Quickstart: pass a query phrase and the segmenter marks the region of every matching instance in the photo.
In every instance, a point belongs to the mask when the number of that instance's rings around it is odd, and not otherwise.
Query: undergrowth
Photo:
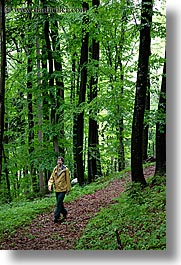
[[[0,240],[3,240],[4,236],[11,236],[16,230],[18,228],[31,223],[32,219],[36,218],[38,214],[45,213],[49,211],[54,209],[55,203],[55,194],[51,194],[52,196],[44,198],[39,198],[41,199],[36,198],[31,201],[26,200],[22,201],[14,201],[8,204],[0,205]],[[111,181],[122,176],[125,172],[129,170],[128,168],[120,173],[116,173],[110,176],[102,177],[98,178],[93,182],[89,184],[82,186],[82,187],[77,184],[73,186],[70,193],[65,198],[64,202],[70,202],[74,200],[79,198],[84,195],[93,193],[98,190],[105,188],[109,183]]]
[[[118,244],[116,236],[116,230],[121,241],[121,248],[125,250],[166,250],[166,188],[165,177],[157,177],[157,181],[151,176],[147,181],[148,185],[144,187],[137,183],[129,183],[124,193],[121,193],[119,198],[115,199],[115,203],[111,205],[107,208],[103,209],[93,218],[89,222],[82,237],[77,241],[76,250],[114,250],[118,249]]]
[[[82,236],[77,242],[76,249],[86,250],[90,249],[95,250],[114,250],[118,248],[115,231],[118,232],[121,240],[122,248],[126,250],[162,250],[166,249],[166,185],[164,177],[157,177],[156,180],[152,178],[147,179],[148,185],[143,188],[139,184],[129,183],[126,190],[121,194],[120,198],[114,199],[115,203],[106,208],[101,210],[95,217],[90,220]],[[47,198],[36,199],[32,201],[15,201],[9,204],[0,205],[0,242],[5,237],[13,235],[17,228],[30,224],[32,219],[36,218],[38,214],[53,211],[55,204],[55,194],[51,194],[53,195]],[[90,194],[96,191],[104,188],[113,180],[124,176],[129,169],[120,172],[103,178],[103,177],[96,179],[96,181],[82,187],[78,185],[73,186],[69,195],[65,197],[65,202],[70,202],[86,194]]]

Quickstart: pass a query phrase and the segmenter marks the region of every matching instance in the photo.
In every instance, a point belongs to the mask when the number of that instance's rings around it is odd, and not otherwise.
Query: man
[[[52,189],[52,184],[53,184],[55,189],[56,195],[56,208],[54,214],[54,222],[57,223],[60,217],[60,213],[62,213],[64,218],[68,217],[67,216],[67,211],[64,207],[63,201],[66,193],[67,194],[68,194],[70,190],[70,176],[68,168],[64,165],[64,158],[62,157],[58,157],[57,164],[57,165],[54,169],[48,182],[48,188],[50,192]]]

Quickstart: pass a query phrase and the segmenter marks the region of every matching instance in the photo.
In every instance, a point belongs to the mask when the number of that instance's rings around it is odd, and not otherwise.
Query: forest
[[[108,176],[116,175],[129,169],[130,173],[130,179],[135,189],[140,184],[147,188],[147,176],[144,172],[145,165],[154,165],[152,186],[166,178],[166,0],[29,0],[0,0],[0,7],[0,156],[0,206],[25,200],[30,201],[48,196],[48,180],[56,163],[58,156],[63,156],[66,164],[70,171],[71,180],[77,179],[76,188],[81,189],[99,182],[103,182]]]

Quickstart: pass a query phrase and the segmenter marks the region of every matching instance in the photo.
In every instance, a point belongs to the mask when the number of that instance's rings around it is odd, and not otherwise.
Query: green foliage
[[[36,218],[37,215],[41,213],[50,211],[54,207],[55,203],[55,197],[53,193],[49,198],[36,199],[30,198],[32,200],[17,201],[7,204],[0,205],[0,239],[3,239],[4,235],[10,235],[14,233],[16,229],[26,224],[30,223],[32,219]],[[97,190],[102,189],[108,185],[110,181],[121,176],[115,173],[114,175],[108,176],[104,178],[97,178],[96,181],[84,186],[80,187],[78,184],[72,187],[71,192],[65,198],[65,202],[70,202],[84,195],[93,193]],[[125,170],[121,173],[124,174]]]
[[[22,226],[31,222],[31,220],[37,216],[37,214],[50,210],[54,202],[54,198],[45,198],[40,200],[40,199],[29,202],[28,201],[20,202],[15,202],[1,206],[0,207],[0,236],[1,240],[7,233],[10,237],[14,232],[16,228],[22,227]]]
[[[161,177],[159,185],[152,185],[152,178],[149,179],[147,187],[143,188],[140,184],[134,183],[128,185],[126,191],[121,195],[119,199],[115,199],[116,203],[105,209],[102,209],[96,216],[96,217],[90,220],[86,228],[84,233],[77,243],[76,249],[91,250],[114,250],[118,248],[117,244],[115,231],[118,230],[122,244],[124,250],[166,250],[166,191],[165,180]]]
[[[87,14],[89,21],[86,30],[89,31],[89,49],[93,38],[100,43],[100,53],[99,68],[95,61],[90,58],[87,67],[88,72],[87,93],[89,89],[90,77],[98,75],[98,96],[90,103],[87,95],[86,102],[77,107],[77,90],[80,84],[80,71],[79,67],[82,37],[82,25],[83,12],[77,12],[53,13],[49,14],[32,12],[29,18],[30,13],[17,11],[28,6],[26,1],[13,0],[13,1],[6,1],[7,7],[11,7],[11,12],[6,13],[7,63],[7,72],[5,102],[5,121],[6,127],[4,135],[6,140],[4,144],[4,148],[7,164],[3,163],[3,176],[1,186],[1,198],[6,194],[7,185],[4,173],[7,169],[12,198],[22,198],[27,190],[32,193],[32,177],[38,182],[39,171],[44,171],[44,184],[46,188],[48,175],[55,165],[56,155],[53,142],[56,137],[59,145],[64,147],[66,163],[73,175],[74,168],[73,153],[73,127],[74,115],[84,110],[84,158],[85,172],[87,172],[87,156],[88,122],[89,116],[97,120],[99,128],[99,147],[102,172],[107,174],[113,171],[118,160],[119,140],[119,122],[123,117],[123,141],[125,154],[126,166],[130,165],[130,153],[132,122],[139,44],[139,34],[140,8],[139,2],[123,1],[102,1],[98,9],[93,8],[90,1]],[[165,32],[165,16],[161,8],[165,9],[165,1],[161,1],[160,9],[154,11],[153,17],[152,40],[152,50],[150,58],[151,96],[151,111],[145,114],[145,124],[149,124],[149,147],[148,154],[153,156],[153,148],[155,137],[155,124],[157,120],[164,125],[165,115],[156,112],[160,89]],[[56,70],[52,73],[48,74],[48,66],[42,68],[42,63],[47,62],[48,51],[45,40],[43,25],[48,18],[51,33],[54,29],[56,34],[54,44],[50,33],[51,48],[55,46],[55,50],[51,50],[53,59],[62,64],[62,70]],[[82,8],[81,1],[58,1],[46,1],[47,6],[71,8]],[[29,129],[27,93],[30,92],[27,88],[27,80],[32,81],[32,112],[34,124],[33,128]],[[57,108],[59,99],[56,93],[57,87],[49,84],[50,78],[63,80],[64,90],[64,99]],[[51,121],[52,110],[56,112],[56,117],[62,117],[55,122]],[[38,1],[32,1],[33,8],[42,8]],[[34,137],[31,143],[31,153],[28,139],[31,133]],[[28,63],[27,58],[31,61],[32,71],[27,71]],[[64,135],[60,134],[63,122],[64,128]],[[73,60],[75,60],[75,68],[72,72]],[[41,131],[42,141],[37,137]],[[34,175],[30,172],[33,165]],[[58,22],[58,28],[54,25]],[[71,90],[74,83],[74,91]]]
[[[155,176],[157,177],[152,177],[147,180],[148,185],[143,188],[140,184],[134,183],[129,183],[124,193],[122,193],[120,197],[115,199],[115,203],[106,208],[102,208],[100,212],[93,218],[89,222],[82,236],[77,243],[76,249],[89,250],[87,249],[98,250],[113,250],[117,249],[117,244],[115,231],[117,230],[120,236],[123,247],[126,250],[164,250],[166,247],[166,186],[165,177]],[[0,209],[0,239],[3,240],[4,236],[10,236],[14,233],[16,229],[29,224],[38,214],[53,210],[55,203],[55,197],[53,193],[50,198],[36,199],[33,201],[15,202],[1,206]],[[73,186],[69,195],[65,197],[65,202],[70,202],[86,194],[94,193],[97,190],[105,188],[111,180],[124,176],[126,171],[103,178],[97,178],[96,181],[82,187],[78,185]]]

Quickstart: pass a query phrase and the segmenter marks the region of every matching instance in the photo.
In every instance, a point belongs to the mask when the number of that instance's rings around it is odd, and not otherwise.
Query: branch
[[[119,250],[123,250],[123,248],[119,234],[117,229],[115,230],[116,236],[118,247]]]

